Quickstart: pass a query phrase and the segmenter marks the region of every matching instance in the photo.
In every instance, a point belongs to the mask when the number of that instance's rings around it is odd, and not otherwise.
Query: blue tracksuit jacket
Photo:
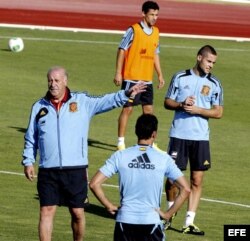
[[[122,106],[128,99],[123,90],[121,90],[116,93],[107,94],[102,96],[91,96],[83,92],[70,92],[70,98],[63,104],[58,113],[50,101],[45,97],[39,100],[33,105],[30,117],[27,131],[25,135],[25,141],[23,153],[23,159],[22,164],[26,166],[31,165],[35,162],[37,154],[37,150],[39,150],[39,168],[79,168],[88,166],[88,133],[91,119],[94,115],[108,111],[114,108]]]

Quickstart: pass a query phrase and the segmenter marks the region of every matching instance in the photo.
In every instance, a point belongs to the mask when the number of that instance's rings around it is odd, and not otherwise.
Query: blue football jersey
[[[176,165],[172,158],[166,153],[162,153],[150,146],[136,145],[123,150],[115,152],[106,162],[104,166],[99,169],[105,176],[110,177],[118,172],[119,178],[120,202],[120,208],[116,217],[116,221],[120,222],[134,224],[156,224],[160,223],[160,217],[156,210],[160,207],[163,188],[164,178],[167,177],[173,180],[177,179],[183,175]]]
[[[194,73],[192,69],[187,70],[179,72],[174,75],[172,79],[167,92],[164,98],[169,98],[174,100],[177,102],[182,102],[189,96],[195,96],[195,105],[202,108],[209,109],[216,105],[223,106],[223,90],[220,81],[216,77],[211,74],[208,74],[202,77],[198,76]],[[176,110],[172,124],[170,130],[170,137],[173,137],[181,139],[194,140],[209,140],[209,130],[208,119],[203,117],[199,115],[192,115],[184,111],[180,110]]]

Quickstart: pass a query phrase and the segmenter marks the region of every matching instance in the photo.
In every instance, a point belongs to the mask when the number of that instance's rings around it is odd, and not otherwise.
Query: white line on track
[[[250,0],[221,0],[219,1],[225,2],[238,3],[243,3],[250,4]]]
[[[247,205],[238,203],[230,202],[219,200],[205,198],[201,198],[202,201],[204,201],[223,204],[227,205],[236,206],[247,208],[250,208],[250,205]],[[6,174],[13,175],[24,176],[24,174],[22,173],[13,172],[0,170],[0,174]],[[117,185],[108,184],[104,184],[104,186],[115,188],[119,188],[118,187]],[[165,194],[164,192],[163,194]]]
[[[17,28],[31,29],[34,30],[36,29],[41,30],[48,30],[67,31],[80,32],[99,33],[122,34],[124,33],[124,31],[114,30],[93,29],[79,28],[58,27],[46,26],[31,25],[13,24],[12,24],[0,24],[0,27]],[[204,39],[225,40],[237,41],[239,42],[250,41],[250,38],[238,37],[215,36],[203,35],[199,35],[181,34],[161,33],[160,32],[160,36],[167,37],[185,38]]]

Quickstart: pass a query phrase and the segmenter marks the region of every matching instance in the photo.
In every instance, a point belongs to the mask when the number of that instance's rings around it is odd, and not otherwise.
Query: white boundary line
[[[250,0],[217,0],[220,1],[224,2],[237,3],[243,3],[250,4]]]
[[[67,39],[63,38],[63,39],[50,38],[32,37],[23,37],[23,40],[38,41],[43,41],[62,42],[75,43],[94,44],[99,44],[114,45],[118,46],[119,42],[109,41],[101,41],[85,40]],[[196,47],[192,47],[183,45],[171,45],[161,44],[161,48],[168,48],[187,49],[196,49]],[[232,48],[227,49],[223,48],[219,48],[217,49],[221,51],[240,52],[250,52],[250,49]],[[0,36],[0,39],[9,39],[14,36]]]
[[[79,32],[100,33],[119,34],[123,34],[124,32],[125,31],[113,30],[94,29],[82,28],[76,28],[60,27],[46,26],[32,25],[12,24],[2,24],[4,23],[0,24],[0,27],[15,28],[29,29],[36,30],[34,29],[43,30],[47,30],[66,31]],[[250,38],[238,37],[231,37],[219,36],[201,35],[181,34],[164,33],[160,33],[160,36],[165,37],[187,38],[202,39],[224,40],[225,40],[241,42],[247,41],[248,43],[250,40]]]
[[[219,200],[203,198],[200,199],[203,201],[205,201],[210,202],[223,204],[227,205],[243,207],[246,208],[250,208],[250,205],[247,205],[238,203],[230,202]],[[13,172],[0,170],[0,174],[8,174],[13,175],[24,176],[24,174],[22,173]],[[107,184],[103,184],[103,186],[115,188],[119,189],[117,185]],[[37,177],[36,175],[35,177]],[[165,194],[164,192],[163,194]]]

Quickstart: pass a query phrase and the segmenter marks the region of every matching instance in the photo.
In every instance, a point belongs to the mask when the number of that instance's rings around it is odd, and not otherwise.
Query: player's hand
[[[159,83],[157,87],[159,89],[163,88],[165,84],[165,80],[163,78],[159,78]]]
[[[107,210],[110,214],[115,215],[117,214],[118,208],[116,205],[111,204],[109,207],[106,207]]]
[[[190,96],[188,97],[187,97],[183,103],[183,105],[192,106],[195,104],[195,96]]]
[[[25,166],[24,169],[24,173],[27,179],[31,181],[33,181],[35,177],[35,170],[33,165],[29,166]]]
[[[171,215],[169,215],[168,211],[164,212],[162,210],[158,209],[155,210],[159,213],[159,214],[161,218],[165,220],[169,220],[171,217]]]
[[[183,108],[187,113],[192,114],[200,114],[201,108],[197,106],[193,105],[184,105]]]
[[[113,81],[116,86],[121,86],[122,82],[122,74],[118,73],[117,74],[116,72],[115,77]]]

